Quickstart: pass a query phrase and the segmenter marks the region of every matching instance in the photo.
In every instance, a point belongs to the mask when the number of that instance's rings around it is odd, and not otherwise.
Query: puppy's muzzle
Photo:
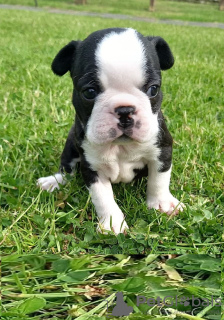
[[[117,114],[119,119],[118,128],[122,130],[122,129],[126,129],[129,128],[129,129],[134,125],[134,121],[133,117],[132,117],[135,112],[135,107],[131,106],[122,106],[115,108],[115,113]]]

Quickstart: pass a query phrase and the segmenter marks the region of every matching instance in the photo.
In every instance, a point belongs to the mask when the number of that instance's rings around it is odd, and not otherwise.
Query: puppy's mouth
[[[119,144],[117,145],[122,144],[127,144],[133,141],[133,139],[129,136],[127,134],[123,133],[120,137],[116,138],[113,142],[113,144]]]

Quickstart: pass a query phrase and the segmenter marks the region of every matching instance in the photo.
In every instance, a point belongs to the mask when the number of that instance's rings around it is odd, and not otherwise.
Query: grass
[[[119,319],[141,320],[169,320],[173,319],[180,320],[221,320],[221,309],[220,305],[221,295],[221,261],[219,257],[215,258],[207,255],[190,254],[179,256],[161,256],[157,255],[139,256],[111,255],[107,256],[97,255],[69,256],[45,255],[25,255],[12,254],[2,258],[2,310],[1,319],[8,320],[14,319],[53,320],[63,319],[68,320],[75,319],[79,320],[96,319],[107,320],[114,306],[114,300],[116,292],[123,292],[124,300],[128,305],[133,307],[133,313],[125,317],[119,317]],[[145,296],[145,303],[142,297],[141,304],[137,305],[138,296]],[[160,306],[157,306],[156,298],[160,297]],[[111,315],[109,319],[118,319]],[[212,299],[217,302],[212,305]]]
[[[1,213],[3,229],[1,244],[4,253],[9,254],[14,252],[40,254],[48,253],[69,254],[83,253],[100,254],[124,253],[128,254],[161,253],[177,253],[182,254],[188,252],[212,254],[219,254],[224,242],[223,227],[224,220],[222,190],[223,173],[221,165],[224,91],[223,54],[224,47],[222,30],[150,24],[130,21],[108,20],[97,18],[75,17],[41,13],[0,10],[0,44],[1,48],[0,67],[0,98],[2,119],[0,126],[1,155],[0,186]],[[83,39],[94,30],[113,26],[122,26],[135,28],[144,34],[159,35],[165,38],[172,48],[176,62],[172,69],[163,73],[163,86],[164,100],[162,108],[166,117],[169,129],[175,139],[171,188],[172,193],[186,204],[186,211],[171,219],[155,210],[148,211],[145,202],[146,180],[144,179],[136,186],[120,184],[113,187],[117,202],[125,214],[130,230],[127,236],[101,235],[96,233],[97,217],[79,172],[61,191],[50,194],[40,191],[36,186],[36,178],[57,172],[60,155],[74,117],[74,111],[71,102],[72,84],[68,74],[62,78],[54,76],[50,69],[51,62],[58,50],[72,39]]]
[[[108,1],[102,0],[88,0],[86,5],[75,5],[75,0],[38,0],[38,7],[49,7],[81,11],[88,11],[102,13],[122,14],[141,17],[161,19],[170,19],[188,21],[211,22],[220,22],[224,23],[224,12],[220,11],[218,3],[214,4],[202,4],[188,3],[179,1],[155,0],[155,12],[149,12],[149,0],[112,0]],[[0,0],[0,3],[22,5],[34,6],[34,0]]]

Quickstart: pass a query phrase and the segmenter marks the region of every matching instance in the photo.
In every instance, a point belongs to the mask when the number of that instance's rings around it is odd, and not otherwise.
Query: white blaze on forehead
[[[129,87],[141,87],[144,83],[144,68],[146,63],[146,59],[144,53],[144,48],[143,44],[137,35],[136,31],[132,29],[127,29],[120,33],[112,32],[103,38],[104,39],[100,42],[96,51],[96,59],[99,70],[98,75],[102,85],[105,89],[110,88],[117,88],[119,89]]]

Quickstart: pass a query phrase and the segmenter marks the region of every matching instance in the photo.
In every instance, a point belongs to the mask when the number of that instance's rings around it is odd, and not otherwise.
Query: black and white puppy
[[[52,71],[60,77],[69,71],[74,85],[73,96],[73,102],[76,112],[75,122],[70,131],[61,158],[60,172],[54,175],[38,179],[38,184],[45,190],[52,191],[60,185],[66,183],[65,173],[72,173],[76,163],[80,161],[80,165],[83,178],[88,188],[99,219],[99,231],[112,230],[117,234],[124,231],[128,227],[123,214],[114,199],[111,183],[130,182],[135,178],[144,174],[148,175],[147,196],[147,204],[149,209],[154,208],[169,214],[176,213],[184,207],[169,191],[172,161],[172,138],[167,128],[160,108],[162,100],[161,83],[161,70],[166,70],[172,67],[174,63],[174,59],[168,44],[160,37],[144,36],[133,29],[117,28],[112,28],[94,32],[83,41],[72,41],[58,52],[52,64]]]

